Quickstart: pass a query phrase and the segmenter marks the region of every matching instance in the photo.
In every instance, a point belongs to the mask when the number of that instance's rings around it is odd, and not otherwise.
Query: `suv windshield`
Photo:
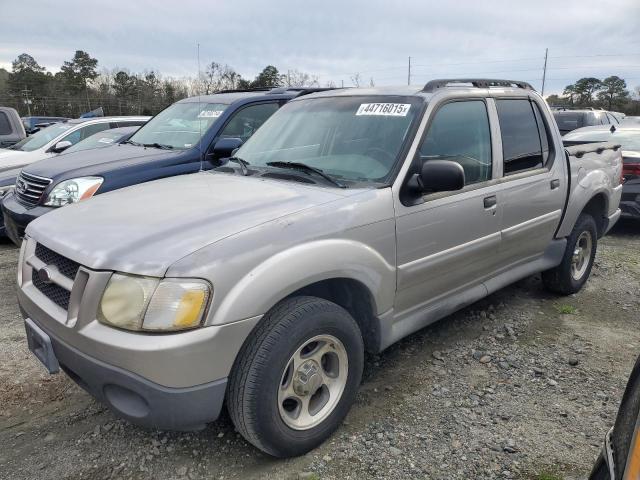
[[[391,172],[413,121],[417,116],[422,100],[416,97],[384,96],[355,96],[347,97],[312,98],[291,102],[280,109],[237,151],[237,156],[257,167],[269,167],[270,162],[289,162],[304,163],[334,177],[353,181],[384,182]]]
[[[197,144],[201,137],[229,105],[217,103],[206,103],[186,102],[173,104],[154,117],[130,138],[130,143],[137,143],[145,145],[160,144],[169,146],[175,149],[185,150],[193,147]]]
[[[608,129],[603,131],[575,131],[568,134],[563,137],[563,140],[568,141],[600,142],[604,141],[622,144],[622,150],[640,151],[640,129],[636,130],[628,130],[616,129],[613,133]]]
[[[42,147],[57,137],[61,135],[75,126],[75,124],[63,123],[58,123],[47,127],[28,137],[22,140],[9,148],[13,150],[19,150],[27,152],[35,150]]]
[[[104,131],[95,134],[73,145],[64,151],[65,154],[80,151],[97,148],[105,147],[116,143],[127,134],[120,131],[116,132]]]

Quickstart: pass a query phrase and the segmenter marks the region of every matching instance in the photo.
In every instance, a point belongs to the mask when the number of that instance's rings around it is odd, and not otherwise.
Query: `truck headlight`
[[[98,311],[98,321],[116,327],[132,330],[157,331],[175,331],[198,327],[202,322],[211,293],[210,285],[202,280],[160,279],[121,274],[113,274],[103,294]]]
[[[58,207],[74,203],[91,198],[102,184],[104,179],[100,177],[81,177],[64,181],[59,183],[52,189],[43,205]]]
[[[15,185],[9,185],[7,186],[0,186],[0,200],[4,197],[11,191],[14,189]]]

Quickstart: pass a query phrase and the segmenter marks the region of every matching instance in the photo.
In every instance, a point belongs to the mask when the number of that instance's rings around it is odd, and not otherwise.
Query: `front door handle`
[[[492,196],[486,197],[485,197],[483,201],[485,210],[486,209],[490,209],[496,206],[497,204],[497,199],[495,195]]]
[[[551,179],[550,186],[551,190],[555,190],[555,189],[559,188],[560,184],[560,180],[558,179],[553,179],[552,181]]]

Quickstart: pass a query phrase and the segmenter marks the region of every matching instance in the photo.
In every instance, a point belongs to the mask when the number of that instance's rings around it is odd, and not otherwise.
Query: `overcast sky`
[[[78,48],[86,51],[99,60],[99,68],[126,68],[134,72],[155,69],[165,76],[195,76],[197,71],[196,44],[200,43],[201,64],[213,61],[230,65],[245,77],[252,78],[266,65],[273,64],[281,71],[296,69],[318,75],[322,85],[330,81],[352,85],[351,77],[357,72],[367,84],[372,77],[376,85],[406,84],[408,56],[412,58],[412,83],[421,84],[432,78],[471,76],[496,77],[527,80],[540,89],[545,47],[549,47],[549,56],[546,93],[560,92],[564,86],[581,77],[618,75],[626,79],[630,89],[640,84],[640,0],[485,1],[340,1],[326,0],[322,2],[237,0],[170,1],[156,0],[76,0],[34,1],[0,0],[0,67],[10,68],[12,60],[24,52],[31,54],[42,65],[54,73]]]

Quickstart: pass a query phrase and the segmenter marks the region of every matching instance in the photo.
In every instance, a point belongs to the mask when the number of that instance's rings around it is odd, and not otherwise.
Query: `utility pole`
[[[548,54],[548,48],[546,48],[545,51],[545,56],[543,73],[542,84],[541,95],[544,96],[545,83],[546,79],[547,64]]]
[[[25,87],[22,91],[22,92],[24,96],[25,97],[24,102],[27,106],[28,112],[28,116],[31,116],[30,103],[31,105],[31,99],[29,98],[30,90],[28,90],[26,86]]]
[[[341,88],[344,88],[344,80],[341,80]]]
[[[408,85],[412,84],[411,83],[411,56],[409,56],[408,59]]]

